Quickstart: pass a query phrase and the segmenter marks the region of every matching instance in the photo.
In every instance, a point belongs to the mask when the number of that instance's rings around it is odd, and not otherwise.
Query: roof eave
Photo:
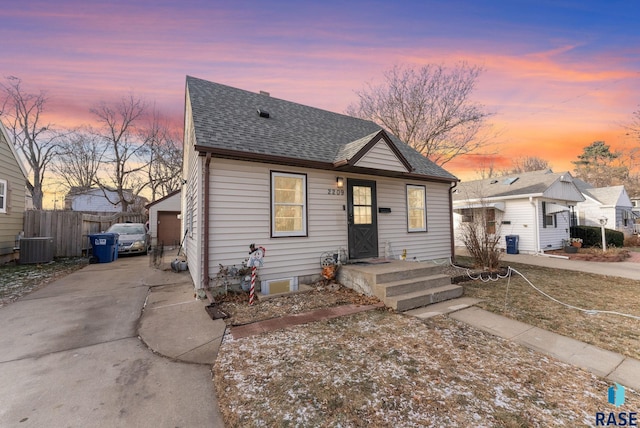
[[[298,167],[324,170],[340,172],[348,172],[360,174],[382,176],[394,178],[401,178],[424,181],[433,181],[445,183],[451,183],[460,181],[456,178],[443,177],[419,174],[411,172],[401,172],[355,167],[344,161],[334,163],[270,155],[269,154],[251,153],[240,151],[200,145],[194,145],[195,150],[198,151],[200,156],[210,153],[217,158],[283,165]]]

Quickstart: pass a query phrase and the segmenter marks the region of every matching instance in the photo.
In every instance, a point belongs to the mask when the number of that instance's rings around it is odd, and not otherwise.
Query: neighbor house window
[[[467,208],[461,210],[462,220],[463,223],[468,223],[473,222],[474,217],[473,213],[473,209]]]
[[[549,227],[555,227],[555,213],[547,214],[546,210],[547,210],[546,202],[542,201],[543,219],[543,226],[544,228]]]
[[[496,230],[495,209],[489,207],[486,211],[486,223],[485,225],[487,234],[495,234]]]
[[[278,172],[271,172],[271,191],[272,205],[271,210],[272,236],[276,237],[297,236],[307,236],[307,208],[306,185],[306,175]]]
[[[6,213],[7,211],[7,181],[5,180],[1,180],[0,178],[0,213]]]
[[[411,185],[407,185],[407,194],[408,232],[414,232],[425,231],[427,230],[426,219],[426,191],[425,186]]]

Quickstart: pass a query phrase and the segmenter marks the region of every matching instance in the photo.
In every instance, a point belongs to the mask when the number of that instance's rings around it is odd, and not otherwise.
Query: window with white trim
[[[306,175],[271,171],[271,233],[273,237],[307,236],[307,202]]]
[[[419,232],[427,230],[426,215],[426,190],[425,186],[413,185],[407,185],[407,216],[408,232]]]
[[[7,181],[5,180],[0,179],[0,213],[6,213],[7,211],[7,196],[8,190]]]

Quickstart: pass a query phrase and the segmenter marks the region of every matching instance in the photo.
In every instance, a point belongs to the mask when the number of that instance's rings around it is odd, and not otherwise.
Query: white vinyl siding
[[[407,169],[390,148],[384,140],[381,140],[373,146],[362,158],[355,163],[355,166],[360,167],[403,172],[407,172]]]
[[[203,273],[203,237],[200,229],[202,213],[200,209],[203,202],[203,190],[205,157],[200,157],[193,147],[195,143],[195,134],[191,117],[190,103],[187,98],[185,113],[185,122],[186,126],[184,139],[183,166],[188,175],[183,177],[186,181],[181,191],[182,223],[181,236],[187,236],[184,242],[184,252],[188,261],[189,271],[195,287],[200,289],[203,285],[202,281]]]
[[[213,159],[211,172],[210,231],[210,251],[209,256],[210,276],[215,277],[219,265],[239,265],[247,256],[250,243],[267,248],[264,264],[258,271],[261,280],[317,275],[320,273],[320,256],[325,252],[335,252],[348,246],[347,233],[346,191],[337,190],[335,172],[286,167],[273,165],[229,160]],[[426,183],[428,233],[412,234],[407,232],[406,184],[420,185],[424,183],[365,175],[348,174],[344,177],[376,181],[378,207],[391,207],[391,213],[378,214],[379,255],[384,257],[387,244],[398,257],[402,248],[407,250],[408,259],[414,258],[421,260],[450,258],[451,248],[449,221],[448,183]],[[306,174],[307,188],[308,228],[306,237],[271,237],[271,199],[270,194],[271,170],[294,174]]]
[[[407,185],[406,191],[407,193],[407,205],[408,209],[407,222],[409,232],[418,232],[427,230],[426,225],[427,220],[426,217],[426,191],[424,186]]]
[[[398,258],[406,249],[407,253],[407,260],[418,260],[423,261],[435,259],[448,259],[451,255],[451,244],[449,198],[449,183],[429,183],[412,182],[380,177],[366,177],[377,181],[377,197],[378,207],[391,207],[391,213],[378,213],[378,231],[379,253],[381,257],[387,256]],[[427,233],[410,233],[407,229],[407,214],[406,184],[424,185],[426,189]]]
[[[559,249],[563,247],[562,242],[569,239],[570,217],[570,211],[564,211],[553,214],[553,226],[549,225],[545,228],[543,225],[544,217],[543,219],[542,201],[537,204],[539,204],[539,216],[540,250],[545,251],[543,250]],[[545,201],[547,205],[550,203],[556,203],[564,206],[564,202],[556,201]]]

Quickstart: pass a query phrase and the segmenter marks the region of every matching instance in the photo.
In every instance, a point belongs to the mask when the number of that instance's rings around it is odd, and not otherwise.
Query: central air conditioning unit
[[[29,264],[48,263],[54,260],[54,239],[51,237],[33,237],[31,238],[21,238],[19,242],[20,247],[19,264]]]

